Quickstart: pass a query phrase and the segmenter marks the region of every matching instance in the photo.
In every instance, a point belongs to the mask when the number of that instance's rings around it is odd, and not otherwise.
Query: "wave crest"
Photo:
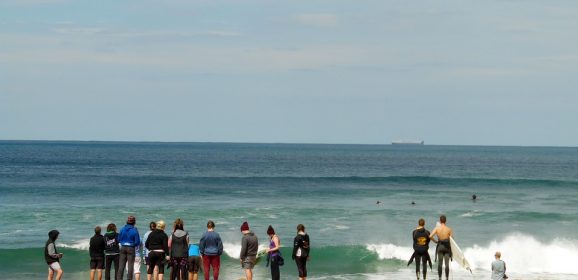
[[[477,270],[491,271],[491,263],[494,259],[494,253],[499,250],[502,254],[502,258],[507,264],[507,270],[511,272],[520,274],[535,273],[569,274],[578,275],[578,242],[577,240],[561,239],[555,239],[550,242],[541,242],[534,237],[518,233],[507,235],[503,240],[493,241],[486,245],[475,245],[472,247],[462,247],[465,256],[470,262],[472,269]],[[396,259],[407,261],[413,252],[412,247],[405,247],[392,244],[367,244],[366,249],[376,253],[381,260]],[[435,244],[430,244],[430,254],[434,257]],[[455,262],[452,262],[452,267],[459,270],[459,267]]]

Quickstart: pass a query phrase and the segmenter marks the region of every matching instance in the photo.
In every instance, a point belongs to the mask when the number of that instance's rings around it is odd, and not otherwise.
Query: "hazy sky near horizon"
[[[387,143],[399,139],[423,139],[428,144],[578,146],[578,1],[501,0],[479,1],[294,0],[290,1],[244,0],[85,1],[81,0],[0,0],[0,139],[258,142],[312,143]]]

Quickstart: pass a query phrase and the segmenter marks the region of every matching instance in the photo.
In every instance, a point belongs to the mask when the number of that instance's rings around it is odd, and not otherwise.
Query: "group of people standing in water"
[[[94,230],[94,235],[90,240],[89,250],[90,256],[90,279],[102,280],[102,273],[104,268],[105,279],[110,280],[112,267],[116,272],[111,276],[116,280],[123,280],[126,269],[127,280],[140,280],[140,268],[143,260],[147,267],[147,280],[163,280],[166,266],[170,267],[170,280],[197,280],[201,270],[205,280],[209,280],[212,269],[213,280],[219,280],[220,258],[223,252],[223,244],[220,236],[215,230],[215,223],[209,219],[207,223],[207,229],[198,242],[191,241],[189,235],[184,229],[183,220],[179,218],[174,221],[172,233],[168,236],[165,232],[165,221],[150,222],[149,229],[143,236],[142,241],[135,225],[137,219],[133,216],[129,216],[125,225],[117,233],[117,226],[112,223],[107,226],[104,236],[101,227],[97,226]],[[266,231],[269,238],[268,248],[259,252],[258,237],[250,230],[248,222],[244,221],[240,228],[242,235],[242,246],[239,258],[247,280],[253,280],[252,271],[262,253],[267,255],[267,266],[270,266],[272,280],[280,280],[280,268],[284,263],[280,248],[280,240],[271,224]],[[292,257],[296,264],[299,274],[299,280],[306,280],[307,270],[306,264],[309,259],[309,237],[303,224],[299,224],[293,246]],[[57,230],[53,230],[48,233],[49,238],[45,246],[45,259],[48,265],[48,279],[60,280],[64,274],[59,262],[63,255],[57,251],[55,242],[60,234]]]

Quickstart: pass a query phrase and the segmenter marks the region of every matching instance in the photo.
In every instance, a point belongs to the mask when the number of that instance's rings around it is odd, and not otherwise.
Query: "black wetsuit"
[[[445,271],[446,279],[450,278],[449,277],[449,263],[450,259],[452,256],[450,240],[446,239],[447,240],[439,240],[436,252],[438,264],[438,275],[440,280],[442,276],[442,260],[444,264],[445,262]]]
[[[429,231],[425,230],[425,228],[421,228],[414,230],[412,234],[414,243],[413,242],[414,253],[412,258],[415,258],[416,264],[416,275],[419,279],[420,267],[421,264],[423,267],[423,278],[426,279],[427,271],[427,266],[428,260],[431,265],[431,260],[428,252],[430,239],[429,237],[430,233]]]

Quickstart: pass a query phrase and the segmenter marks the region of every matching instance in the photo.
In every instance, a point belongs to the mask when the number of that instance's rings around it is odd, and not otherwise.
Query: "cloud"
[[[197,33],[199,35],[203,35],[219,37],[237,37],[242,36],[242,34],[237,32],[227,31],[213,30],[209,30],[209,31]]]
[[[61,4],[69,2],[69,0],[3,0],[0,4],[0,5],[13,6],[31,6],[42,5],[57,4]]]
[[[329,67],[340,67],[360,65],[372,62],[371,51],[361,47],[324,45],[285,49],[271,48],[240,48],[236,46],[217,46],[213,45],[203,46],[185,44],[168,47],[162,45],[154,46],[149,45],[127,49],[116,49],[112,51],[84,48],[72,45],[63,45],[44,39],[49,44],[40,49],[29,49],[15,48],[10,51],[0,53],[0,63],[15,66],[32,64],[39,65],[118,65],[185,68],[197,72],[210,73],[281,71],[322,69]]]
[[[338,16],[333,14],[301,14],[293,17],[293,20],[298,23],[303,25],[324,28],[337,26],[339,22],[338,20]]]
[[[519,67],[485,67],[481,66],[473,67],[457,67],[449,69],[445,74],[446,74],[453,79],[461,79],[472,78],[477,80],[482,79],[509,78],[532,75],[532,71],[528,69]],[[443,70],[441,73],[444,74]]]
[[[89,35],[100,33],[104,32],[107,29],[95,27],[61,27],[53,29],[56,33],[65,34]]]
[[[163,44],[170,41],[180,41],[192,38],[201,37],[221,37],[225,38],[230,37],[242,37],[241,33],[233,31],[219,30],[210,30],[194,32],[169,31],[163,30],[137,31],[117,31],[109,29],[97,27],[60,27],[53,29],[53,31],[60,34],[73,35],[97,35],[101,36],[100,41],[104,42],[108,40],[116,40],[121,39],[141,41],[147,41],[153,43],[157,42]]]

